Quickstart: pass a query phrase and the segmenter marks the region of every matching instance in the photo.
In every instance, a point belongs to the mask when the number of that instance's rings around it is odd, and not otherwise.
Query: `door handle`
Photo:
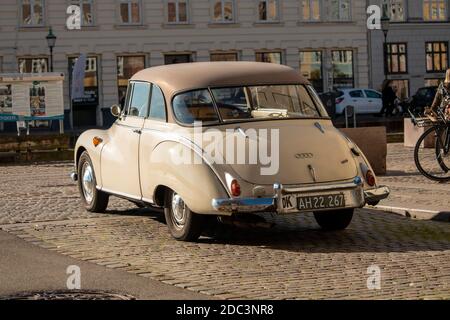
[[[142,131],[139,129],[135,129],[134,131],[133,129],[133,133],[140,134],[142,134]]]

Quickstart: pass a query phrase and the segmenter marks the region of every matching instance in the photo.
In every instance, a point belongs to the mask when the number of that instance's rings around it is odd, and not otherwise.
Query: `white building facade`
[[[1,0],[0,5],[0,71],[5,72],[31,72],[48,71],[51,63],[46,38],[51,26],[57,39],[53,57],[54,72],[65,72],[66,78],[64,88],[67,119],[76,127],[100,126],[106,123],[106,108],[120,101],[129,78],[142,68],[170,63],[196,61],[229,60],[262,61],[286,64],[296,69],[312,81],[319,91],[327,91],[332,87],[367,87],[369,83],[369,60],[366,21],[366,2],[354,0],[130,0]],[[70,102],[70,75],[73,64],[81,53],[87,54],[85,89],[86,98]],[[66,21],[74,11],[66,11],[71,4],[81,7],[81,30],[71,30]]]
[[[384,39],[383,33],[378,30],[369,32],[370,58],[371,71],[370,86],[379,89],[385,77],[394,81],[394,85],[397,89],[397,95],[403,98],[413,95],[421,87],[436,85],[445,77],[445,71],[449,66],[450,20],[450,0],[371,0],[370,4],[384,5],[390,18],[390,24],[387,39],[386,51],[383,47]]]

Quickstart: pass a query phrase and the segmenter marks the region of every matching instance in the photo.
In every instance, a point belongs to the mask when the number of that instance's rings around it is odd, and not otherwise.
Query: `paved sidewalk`
[[[420,174],[415,166],[413,157],[414,149],[405,147],[401,144],[388,144],[387,175],[379,177],[380,184],[388,185],[391,189],[391,194],[389,198],[381,202],[377,207],[382,210],[389,211],[420,219],[432,219],[444,221],[450,221],[450,183],[440,183],[432,181],[424,177]]]
[[[180,300],[189,299],[209,299],[208,296],[182,289],[147,278],[140,277],[133,274],[65,256],[52,251],[41,248],[0,230],[0,299],[6,296],[15,296],[26,293],[47,292],[71,292],[67,288],[67,280],[69,276],[66,272],[68,267],[75,265],[81,268],[81,291],[116,294],[137,299],[176,299]]]

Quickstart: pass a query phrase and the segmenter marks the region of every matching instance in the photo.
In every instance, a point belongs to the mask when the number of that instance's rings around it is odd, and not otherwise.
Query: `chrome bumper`
[[[387,198],[388,197],[390,193],[390,189],[386,186],[377,187],[379,188],[364,191],[365,200],[367,204],[372,205],[370,204],[375,204],[382,200]]]
[[[384,186],[374,189],[366,191],[363,190],[361,178],[357,177],[353,182],[318,186],[284,188],[281,184],[274,184],[274,197],[250,198],[218,199],[212,199],[212,206],[216,211],[224,213],[232,213],[239,212],[244,213],[267,212],[275,212],[279,214],[284,214],[302,212],[296,207],[292,207],[288,208],[284,207],[282,201],[277,200],[287,196],[295,197],[299,195],[304,196],[312,195],[313,196],[318,196],[331,193],[342,193],[345,197],[345,208],[358,208],[362,207],[367,203],[373,203],[386,198],[389,194],[389,188]],[[324,210],[333,210],[329,208]]]

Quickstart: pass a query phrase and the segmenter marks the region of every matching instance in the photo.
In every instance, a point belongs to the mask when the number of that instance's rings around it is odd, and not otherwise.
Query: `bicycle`
[[[414,157],[415,164],[420,173],[430,180],[441,182],[445,182],[450,181],[450,123],[446,116],[441,108],[438,108],[436,115],[436,122],[428,118],[418,118],[409,110],[413,124],[418,127],[431,127],[425,131],[418,140],[415,146]]]

